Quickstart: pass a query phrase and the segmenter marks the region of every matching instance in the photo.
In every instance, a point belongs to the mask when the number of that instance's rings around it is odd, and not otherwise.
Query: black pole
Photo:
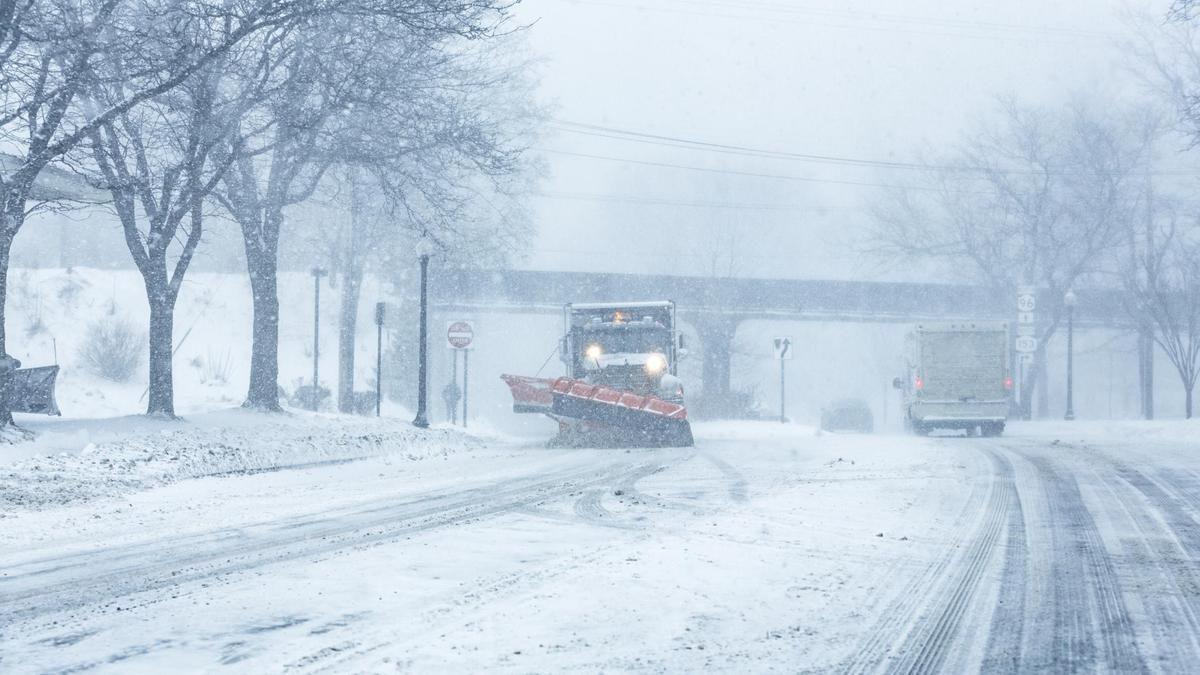
[[[418,406],[413,425],[420,428],[427,428],[429,424],[427,417],[427,342],[428,324],[427,289],[429,254],[421,254],[420,259],[420,305],[419,328],[419,363]]]
[[[1067,306],[1067,319],[1068,321],[1067,332],[1067,398],[1066,413],[1064,419],[1069,421],[1075,419],[1073,407],[1073,305]]]
[[[785,366],[786,360],[780,357],[780,396],[781,400],[780,405],[780,423],[786,423],[785,390]]]
[[[451,349],[452,359],[452,382],[454,387],[457,387],[458,379],[458,349]],[[451,425],[458,425],[458,408],[457,403],[451,396],[449,404],[450,408],[449,414]]]
[[[313,365],[313,384],[311,400],[312,411],[317,411],[319,404],[319,319],[320,297],[320,280],[326,273],[324,269],[315,268],[311,271],[314,279],[314,320]]]
[[[376,393],[376,401],[375,410],[377,418],[381,416],[382,382],[382,339],[386,305],[382,302],[378,302],[376,306],[377,344]]]
[[[462,419],[462,425],[465,429],[468,424],[468,407],[469,385],[469,348],[463,351],[463,396]]]

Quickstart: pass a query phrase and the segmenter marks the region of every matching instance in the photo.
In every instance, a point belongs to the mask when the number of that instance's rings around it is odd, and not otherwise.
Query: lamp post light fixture
[[[417,412],[412,424],[419,428],[427,428],[429,424],[427,417],[428,353],[428,265],[432,250],[432,243],[426,235],[422,235],[417,243],[416,250],[420,267],[420,289],[418,371],[418,391]]]
[[[320,300],[320,280],[328,274],[327,270],[314,267],[311,271],[314,281],[314,325],[313,348],[313,382],[311,396],[311,408],[314,412],[318,410],[320,398],[319,393],[319,322]]]
[[[1065,420],[1070,421],[1076,419],[1073,407],[1073,316],[1077,298],[1073,290],[1068,289],[1063,298],[1063,302],[1067,312],[1067,384]]]

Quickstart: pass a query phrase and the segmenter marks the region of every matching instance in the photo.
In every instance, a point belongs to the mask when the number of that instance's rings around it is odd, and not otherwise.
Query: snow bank
[[[383,455],[414,460],[446,455],[458,450],[480,447],[483,441],[451,428],[415,429],[408,421],[314,414],[268,415],[239,410],[229,410],[172,422],[132,418],[95,421],[93,429],[75,425],[59,434],[46,434],[32,447],[55,448],[60,452],[29,457],[0,470],[0,517],[4,511],[52,506],[104,497],[111,497],[191,478],[236,473],[248,473],[343,462]]]
[[[1060,420],[1010,421],[1005,434],[1012,436],[1040,439],[1047,439],[1125,442],[1155,442],[1178,443],[1194,442],[1200,439],[1200,419],[1185,420],[1177,419],[1161,420],[1082,420],[1068,421]]]

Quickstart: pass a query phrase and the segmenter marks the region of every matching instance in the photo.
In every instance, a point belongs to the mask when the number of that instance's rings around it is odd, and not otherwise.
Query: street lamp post
[[[383,330],[385,320],[386,304],[383,302],[377,302],[376,307],[375,320],[377,327],[377,348],[376,371],[376,391],[375,412],[377,417],[381,416],[382,382],[382,352]]]
[[[428,336],[428,301],[427,297],[428,279],[428,266],[431,250],[430,242],[423,236],[418,243],[420,271],[419,349],[418,354],[419,361],[417,413],[413,421],[413,425],[420,428],[427,428],[429,424],[427,414],[428,352],[427,348]]]
[[[1064,296],[1063,301],[1067,311],[1067,384],[1065,420],[1070,421],[1075,419],[1073,404],[1073,316],[1077,298],[1072,289],[1068,290]]]
[[[311,407],[313,411],[317,411],[319,404],[319,323],[320,299],[320,280],[329,273],[325,270],[320,268],[313,268],[311,272],[314,279],[314,326],[313,349],[313,383],[311,397]]]

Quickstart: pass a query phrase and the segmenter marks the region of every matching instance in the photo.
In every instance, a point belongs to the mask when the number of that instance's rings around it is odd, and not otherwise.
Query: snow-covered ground
[[[792,425],[733,423],[697,424],[695,449],[631,450],[549,450],[538,442],[499,437],[473,438],[445,429],[389,441],[356,462],[321,462],[293,469],[174,478],[58,506],[12,507],[0,523],[0,670],[7,672],[262,672],[694,671],[757,672],[912,670],[954,672],[1007,669],[1184,672],[1200,659],[1200,457],[1191,424],[1165,423],[1118,425],[1017,424],[1004,439],[834,435]],[[298,416],[265,431],[283,441],[313,421]],[[354,436],[351,422],[329,417],[319,427]],[[88,461],[91,453],[60,458],[66,464]],[[402,433],[384,421],[378,433]]]
[[[172,420],[140,416],[103,420],[56,420],[32,425],[37,434],[31,441],[9,445],[8,455],[29,457],[6,466],[0,465],[0,515],[24,508],[39,508],[120,495],[191,478],[298,468],[382,456],[420,459],[476,446],[480,441],[448,427],[418,432],[409,422],[390,417],[377,419],[303,412],[273,415],[233,409]]]
[[[83,353],[92,325],[108,321],[127,322],[136,334],[135,344],[144,341],[149,313],[143,282],[135,270],[64,269],[18,269],[10,272],[6,321],[8,350],[27,367],[58,364],[61,368],[56,397],[67,418],[106,418],[144,413],[146,389],[146,346],[138,344],[142,364],[127,382],[114,382],[100,378],[88,366]],[[249,379],[251,297],[246,274],[197,272],[188,276],[180,292],[175,319],[175,369],[176,411],[184,415],[236,406],[244,400]],[[289,393],[301,382],[310,383],[312,372],[313,284],[307,273],[283,272],[280,279],[280,384]],[[357,366],[360,389],[373,378],[375,363],[374,302],[393,299],[376,279],[366,279],[360,302]],[[326,279],[322,299],[321,369],[323,386],[331,387],[336,378],[338,295]],[[399,319],[393,316],[385,340]],[[5,450],[0,447],[0,464],[5,460]]]

